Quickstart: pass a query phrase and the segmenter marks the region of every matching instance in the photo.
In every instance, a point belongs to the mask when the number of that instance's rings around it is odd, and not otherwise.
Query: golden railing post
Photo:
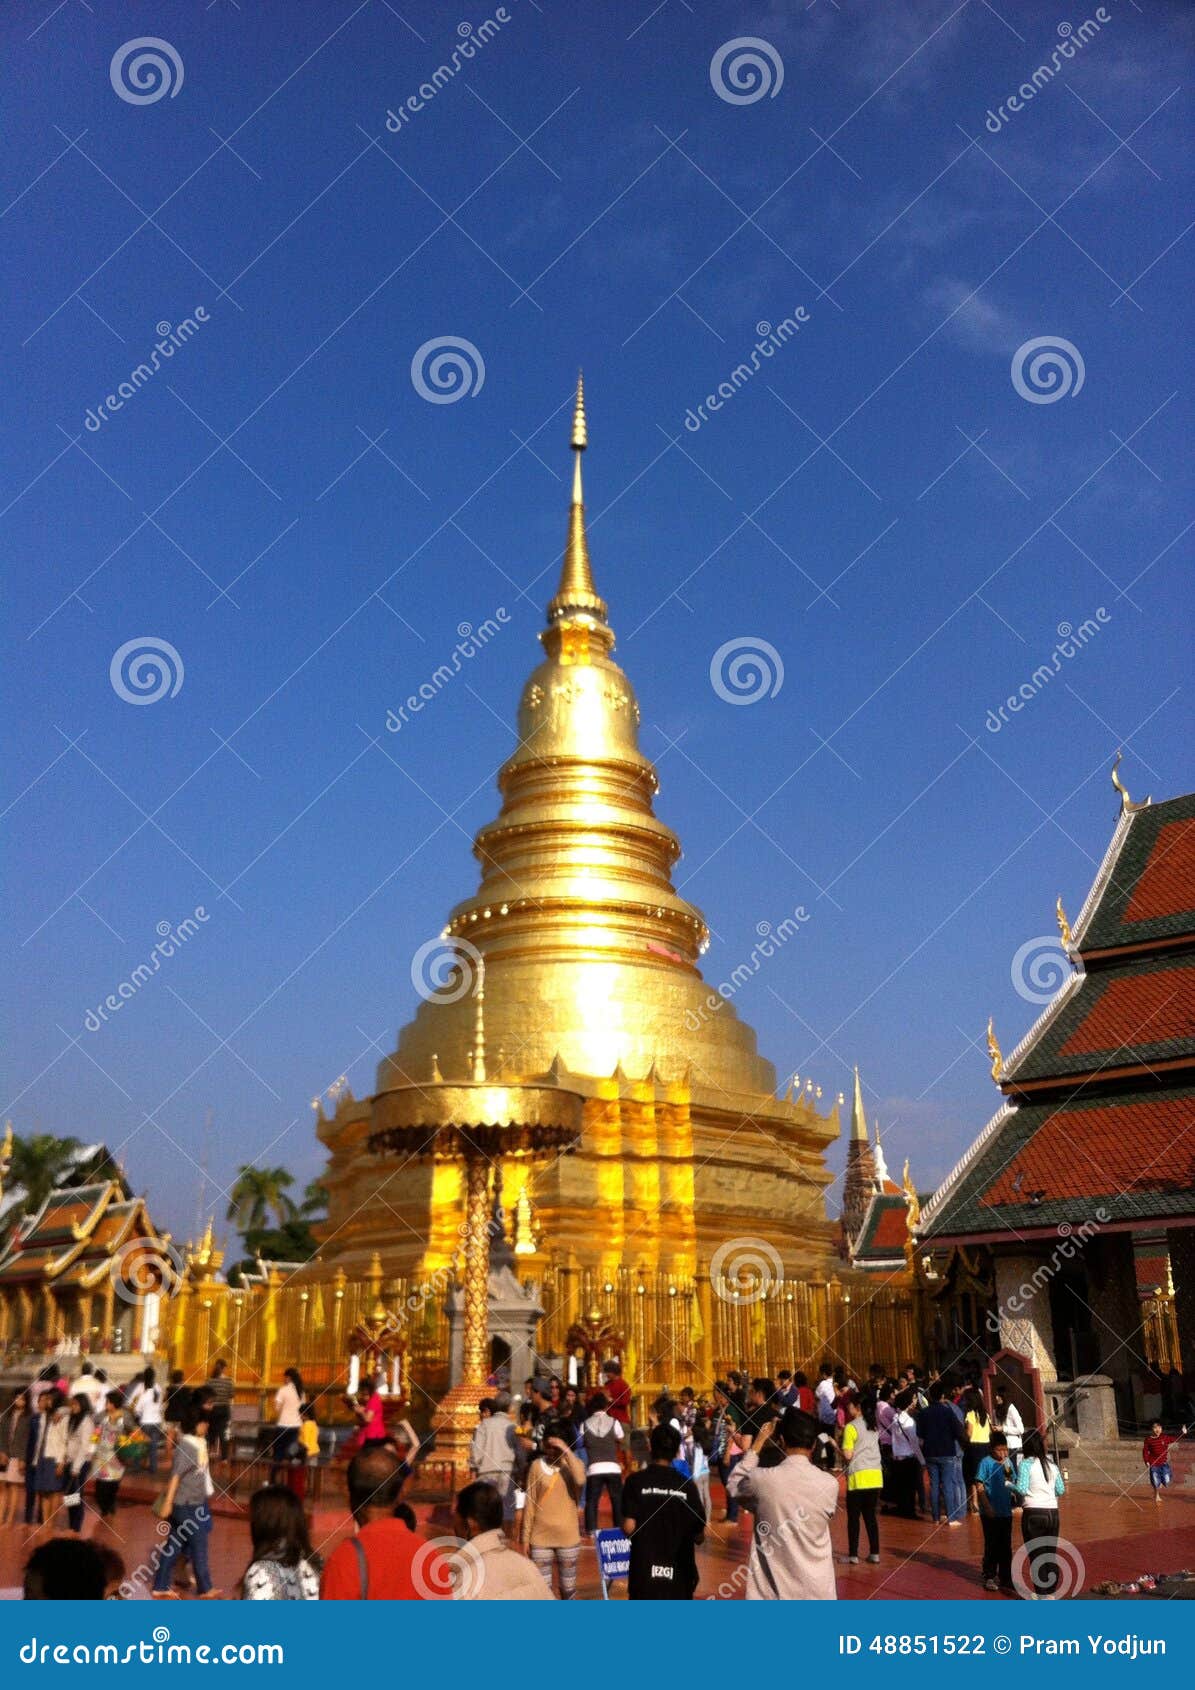
[[[342,1267],[338,1267],[333,1278],[333,1337],[334,1353],[338,1359],[343,1353],[344,1299],[345,1298],[346,1276]]]
[[[714,1377],[713,1293],[707,1269],[697,1275],[695,1291],[701,1328],[701,1335],[697,1347],[701,1383],[707,1388],[712,1384]]]
[[[263,1323],[263,1335],[261,1353],[261,1381],[264,1387],[272,1383],[274,1353],[277,1337],[277,1301],[280,1276],[276,1268],[270,1267],[267,1273],[267,1282],[261,1315]]]

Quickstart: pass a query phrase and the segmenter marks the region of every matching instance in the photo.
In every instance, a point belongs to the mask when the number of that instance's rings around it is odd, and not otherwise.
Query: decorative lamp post
[[[437,1451],[463,1472],[489,1370],[489,1170],[508,1156],[527,1160],[559,1154],[580,1142],[583,1098],[556,1085],[491,1083],[487,1078],[484,1024],[484,963],[474,958],[476,1015],[470,1082],[443,1081],[398,1087],[374,1099],[374,1129],[367,1143],[374,1153],[455,1161],[461,1166],[465,1213],[463,1277],[463,1347],[461,1379],[442,1400],[436,1417]]]

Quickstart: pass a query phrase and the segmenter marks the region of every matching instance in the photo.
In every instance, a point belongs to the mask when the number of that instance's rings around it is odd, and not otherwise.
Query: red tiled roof
[[[1195,818],[1183,818],[1166,823],[1160,830],[1124,913],[1124,922],[1149,920],[1193,908],[1192,890],[1195,886]]]
[[[1190,1098],[1161,1094],[1143,1101],[1054,1111],[1037,1129],[1030,1141],[1001,1171],[979,1199],[983,1207],[1026,1204],[1038,1190],[1049,1200],[1066,1197],[1090,1199],[1139,1192],[1190,1192],[1195,1186],[1195,1109]]]
[[[1111,979],[1095,998],[1090,1011],[1061,1046],[1059,1055],[1078,1054],[1135,1047],[1188,1037],[1195,1022],[1195,967],[1187,966],[1145,974],[1122,975]]]
[[[869,1240],[869,1247],[873,1250],[891,1251],[897,1254],[901,1253],[908,1238],[907,1210],[903,1204],[899,1207],[885,1208],[881,1213]]]

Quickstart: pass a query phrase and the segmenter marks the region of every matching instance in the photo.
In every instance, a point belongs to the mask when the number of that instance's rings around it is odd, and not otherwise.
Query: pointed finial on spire
[[[876,1175],[877,1189],[882,1190],[890,1178],[881,1142],[881,1135],[878,1121],[874,1123],[875,1146],[874,1156]]]
[[[584,404],[583,373],[579,370],[578,374],[571,443],[572,448],[579,452],[587,447],[587,428]]]
[[[862,1097],[859,1071],[857,1064],[854,1069],[854,1090],[852,1108],[850,1138],[865,1145],[869,1143],[867,1126]]]
[[[1127,789],[1122,782],[1119,776],[1119,768],[1123,755],[1122,751],[1118,749],[1111,772],[1111,781],[1121,798],[1121,813],[1123,814],[1132,808],[1131,798]]]
[[[587,423],[584,400],[583,377],[579,372],[577,384],[570,445],[574,453],[574,472],[568,534],[558,592],[548,606],[549,623],[578,612],[605,622],[606,606],[597,594],[592,572],[585,525],[581,457],[588,444]]]

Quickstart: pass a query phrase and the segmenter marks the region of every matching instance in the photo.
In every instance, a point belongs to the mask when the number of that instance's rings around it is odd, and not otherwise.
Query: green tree
[[[318,1221],[326,1218],[329,1202],[329,1192],[321,1180],[317,1179],[308,1183],[304,1191],[299,1214],[306,1219]]]
[[[294,1176],[283,1167],[261,1168],[248,1164],[241,1167],[231,1190],[227,1218],[234,1222],[248,1243],[250,1234],[265,1232],[271,1216],[277,1226],[281,1227],[296,1218],[298,1211],[287,1190],[294,1185]]]
[[[79,1185],[84,1177],[90,1180],[102,1180],[119,1176],[119,1171],[106,1153],[97,1155],[92,1162],[81,1160],[79,1152],[85,1148],[77,1138],[35,1134],[23,1137],[14,1136],[11,1165],[4,1182],[5,1195],[12,1194],[20,1187],[25,1197],[6,1210],[6,1223],[37,1212],[52,1191],[63,1184]]]

